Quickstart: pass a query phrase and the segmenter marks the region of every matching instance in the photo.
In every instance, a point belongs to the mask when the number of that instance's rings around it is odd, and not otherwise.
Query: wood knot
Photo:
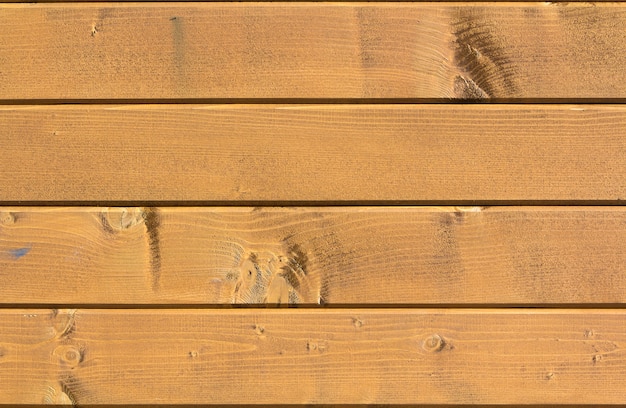
[[[105,210],[101,214],[101,220],[103,228],[110,233],[114,233],[122,231],[143,223],[145,218],[144,211],[138,207],[126,208],[112,207]]]
[[[13,225],[15,222],[16,218],[14,214],[10,212],[0,212],[0,224],[8,226],[9,225]]]
[[[239,265],[229,272],[225,279],[234,282],[231,299],[232,303],[265,303],[275,305],[284,305],[311,302],[313,298],[317,298],[319,291],[319,280],[310,278],[308,270],[308,257],[304,250],[296,244],[291,244],[283,254],[266,250],[256,251],[243,254],[237,260]]]
[[[75,346],[71,345],[63,345],[56,348],[53,353],[59,360],[61,364],[68,366],[73,367],[77,366],[83,359],[83,351]]]
[[[262,336],[264,334],[265,328],[262,326],[254,324],[253,328],[255,332],[258,336]]]
[[[54,320],[54,324],[53,328],[56,338],[59,339],[67,340],[71,338],[76,328],[76,309],[71,309],[61,310],[53,309],[52,316]]]
[[[352,318],[352,324],[357,328],[361,328],[363,326],[363,322],[360,318],[356,317],[354,318]]]
[[[309,353],[314,352],[323,353],[327,351],[328,346],[326,342],[326,341],[307,340],[306,345],[306,349]]]
[[[438,352],[442,351],[446,347],[447,343],[440,335],[436,334],[432,334],[425,339],[422,343],[422,348],[429,353]]]
[[[60,405],[76,406],[75,401],[71,398],[64,392],[62,390],[50,385],[49,384],[46,388],[42,402],[47,405]]]

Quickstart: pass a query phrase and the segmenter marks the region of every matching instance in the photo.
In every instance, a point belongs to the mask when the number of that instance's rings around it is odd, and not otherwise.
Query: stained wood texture
[[[488,303],[511,304],[626,303],[626,211],[621,207],[537,207],[384,208],[347,207],[335,208],[3,208],[0,227],[0,302],[7,304],[179,304],[279,303],[334,304],[469,304]]]
[[[626,197],[626,108],[621,106],[415,105],[310,105],[207,105],[151,105],[101,106],[40,106],[0,108],[0,134],[3,140],[0,184],[1,202],[133,202],[176,201],[219,202],[337,202],[392,201],[423,202],[513,200],[608,200],[615,203]]]
[[[163,3],[97,4],[7,4],[0,6],[0,99],[298,98],[626,98],[626,30],[626,5],[610,3],[541,3],[377,3],[323,3],[179,4]]]
[[[319,403],[509,403],[513,404],[546,403],[623,403],[626,399],[626,311],[568,311],[460,310],[228,310],[207,311],[179,310],[0,310],[0,403],[38,403],[70,400],[77,404],[206,403],[220,404]]]

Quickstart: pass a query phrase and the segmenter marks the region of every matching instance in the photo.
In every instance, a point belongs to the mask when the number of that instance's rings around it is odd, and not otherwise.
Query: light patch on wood
[[[489,98],[489,95],[482,89],[471,79],[464,76],[459,75],[455,77],[454,84],[454,93],[457,98],[464,99],[484,99]]]
[[[2,211],[1,213],[0,211],[0,225],[7,226],[13,225],[15,222],[15,215],[11,212],[6,211]]]
[[[307,266],[308,258],[299,245],[291,245],[281,255],[266,251],[251,252],[241,257],[239,266],[227,274],[227,280],[234,281],[233,291],[231,297],[232,303],[264,303],[278,305],[302,303],[318,303],[315,298],[319,298],[320,287],[312,287],[318,280],[308,276]]]
[[[122,231],[144,222],[144,213],[142,209],[138,207],[122,208],[124,207],[110,207],[102,211],[101,218],[103,224],[103,228],[112,232],[117,231]]]
[[[48,385],[45,390],[44,396],[41,403],[48,405],[68,405],[73,406],[75,405],[71,398],[65,393],[57,386]]]

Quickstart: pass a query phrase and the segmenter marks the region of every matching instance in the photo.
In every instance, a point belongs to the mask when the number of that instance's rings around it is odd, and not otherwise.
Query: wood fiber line
[[[290,304],[357,306],[392,304],[404,305],[493,304],[529,305],[596,304],[618,305],[626,303],[626,247],[626,210],[621,207],[469,207],[210,208],[5,208],[0,208],[0,304],[5,305],[140,305],[161,307],[165,305]]]
[[[493,201],[606,201],[619,204],[626,196],[626,108],[619,105],[528,105],[310,105],[135,105],[131,106],[13,106],[0,108],[0,134],[3,142],[0,164],[0,199],[3,203],[78,202],[227,202],[231,204],[257,202],[368,202],[445,202],[449,200],[481,203]]]
[[[95,3],[63,4],[0,4],[0,101],[20,100],[175,99],[197,98],[214,99],[298,98],[303,99],[363,98],[488,99],[526,98],[621,99],[626,98],[626,32],[620,28],[626,24],[626,6],[619,3],[434,3],[209,3]]]
[[[620,404],[626,399],[626,311],[572,310],[568,311],[474,310],[290,310],[150,311],[138,310],[16,310],[0,310],[0,402],[10,404],[72,401],[76,404],[189,404],[210,402],[214,404],[339,404],[343,403],[428,404]]]

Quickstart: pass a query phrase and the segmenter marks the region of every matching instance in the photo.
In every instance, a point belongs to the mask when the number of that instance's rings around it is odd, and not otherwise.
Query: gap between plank
[[[0,99],[0,105],[111,105],[122,104],[126,105],[157,104],[201,104],[223,104],[230,105],[245,104],[268,105],[284,104],[303,105],[315,104],[322,105],[359,105],[364,104],[377,105],[440,104],[504,104],[523,105],[534,104],[539,105],[562,104],[585,104],[589,105],[602,104],[626,104],[626,98],[495,98],[473,99],[431,98],[155,98],[136,98],[132,99]]]
[[[189,408],[212,407],[262,408],[357,408],[380,407],[382,406],[390,408],[444,408],[459,407],[459,404],[386,404],[382,405],[360,404],[284,404],[258,405],[226,404],[136,404],[128,405],[124,404],[124,408]],[[603,404],[584,405],[558,404],[558,408],[586,408],[592,406],[596,408],[613,408],[617,405]],[[501,404],[479,404],[468,406],[472,408],[488,407],[507,408],[519,408],[521,405]],[[68,405],[55,404],[47,405],[19,405],[20,408],[40,408],[44,407],[61,408],[67,408]],[[91,404],[79,404],[83,408],[119,408],[121,405]],[[556,405],[538,404],[532,404],[528,405],[523,405],[524,408],[554,408]],[[0,408],[15,408],[16,404],[0,404]]]
[[[626,304],[622,303],[567,303],[545,304],[506,304],[502,303],[482,304],[469,303],[465,304],[399,304],[375,304],[371,303],[361,304],[290,304],[279,305],[263,304],[128,304],[80,304],[76,303],[66,304],[31,303],[12,303],[8,304],[0,303],[0,310],[17,309],[79,309],[102,310],[181,310],[185,309],[200,310],[243,309],[304,309],[309,310],[332,309],[359,309],[363,310],[396,309],[443,309],[452,310],[456,309],[466,311],[471,309],[486,310],[509,310],[513,311],[528,310],[536,311],[541,310],[551,311],[580,309],[589,310],[609,310],[613,309],[620,310],[626,309]]]
[[[1,0],[0,4],[8,4],[23,3],[27,4],[48,3],[105,3],[110,1],[104,0],[37,0],[26,2],[19,0]],[[451,3],[459,3],[459,0],[393,0],[394,3],[418,3],[422,2]],[[338,1],[322,0],[293,0],[294,3],[338,3]],[[194,3],[210,3],[223,2],[223,0],[185,0],[175,2]],[[529,0],[491,0],[490,3],[529,3]],[[579,3],[584,4],[590,2],[587,0],[572,0],[570,1],[553,1],[543,2],[548,4],[559,3]],[[238,0],[237,3],[269,3],[276,2],[276,0]],[[165,3],[167,0],[132,0],[133,3]],[[340,3],[364,3],[364,0],[344,0]],[[592,3],[607,3],[614,2],[614,0],[597,0]],[[128,0],[117,1],[123,3],[132,2]]]
[[[333,207],[366,206],[372,207],[395,206],[476,206],[484,207],[497,206],[590,206],[594,207],[617,206],[626,206],[626,200],[620,199],[613,200],[479,200],[417,200],[413,201],[399,200],[372,200],[338,201],[327,200],[323,201],[186,201],[62,201],[0,201],[0,206],[23,207],[30,207],[34,206],[45,207],[59,206],[64,207],[80,207],[85,206],[108,207]]]

